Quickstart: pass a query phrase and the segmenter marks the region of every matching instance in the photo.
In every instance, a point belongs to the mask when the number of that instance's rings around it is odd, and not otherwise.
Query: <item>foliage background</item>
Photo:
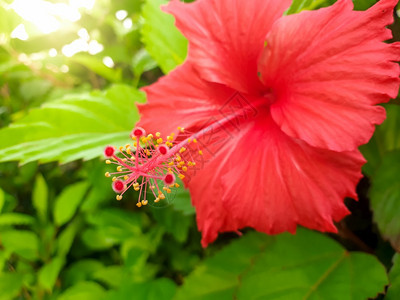
[[[11,5],[13,0],[0,0],[0,169],[0,300],[23,299],[97,300],[146,299],[400,299],[400,259],[396,251],[400,251],[400,110],[398,99],[386,105],[389,117],[362,151],[368,160],[364,168],[365,178],[360,182],[358,190],[360,201],[345,200],[353,214],[338,224],[339,235],[325,235],[300,228],[296,235],[267,236],[247,229],[241,238],[234,234],[224,234],[210,247],[202,250],[188,191],[180,189],[171,205],[137,209],[134,192],[118,203],[104,174],[108,170],[100,156],[106,144],[125,145],[130,131],[139,117],[135,103],[145,101],[145,96],[138,88],[151,83],[183,62],[186,55],[187,41],[173,26],[173,18],[158,9],[167,0],[96,0],[92,9],[80,8],[81,19],[72,22],[63,20],[60,29],[47,33],[17,14]],[[71,56],[64,46],[76,40],[102,44],[105,49],[95,54],[84,51]],[[295,13],[303,9],[314,9],[335,2],[327,0],[295,0],[287,13]],[[363,10],[374,4],[374,0],[354,0],[356,9]],[[15,28],[24,25],[28,40],[15,39]],[[400,22],[398,16],[392,29],[396,40],[400,39]],[[47,3],[70,4],[75,1],[54,1]]]

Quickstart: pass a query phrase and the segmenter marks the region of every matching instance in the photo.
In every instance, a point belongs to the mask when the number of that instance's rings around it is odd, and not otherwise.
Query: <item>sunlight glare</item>
[[[11,38],[16,38],[24,41],[28,39],[29,37],[25,29],[25,26],[23,24],[19,24],[11,33]]]
[[[128,15],[128,12],[125,10],[120,10],[116,12],[115,15],[117,19],[121,21],[125,19]]]
[[[43,0],[14,0],[10,7],[19,15],[24,19],[31,22],[42,32],[46,34],[56,31],[60,28],[61,24],[60,19],[69,21],[74,22],[79,20],[82,17],[77,8],[68,5],[64,3],[58,3],[54,4]]]
[[[107,56],[103,58],[103,64],[108,67],[111,68],[113,68],[115,64],[114,63],[113,59],[111,57]]]

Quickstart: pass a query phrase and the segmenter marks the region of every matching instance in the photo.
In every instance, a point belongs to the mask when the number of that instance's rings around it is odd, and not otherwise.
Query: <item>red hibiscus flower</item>
[[[176,131],[176,126],[184,126],[198,138],[204,153],[200,166],[189,172],[185,179],[197,213],[197,223],[203,237],[203,247],[215,240],[219,232],[234,231],[248,226],[271,235],[285,231],[295,232],[297,224],[316,230],[333,232],[337,231],[333,221],[339,221],[349,213],[343,202],[345,197],[357,198],[355,187],[361,176],[361,167],[365,161],[357,148],[371,138],[375,126],[385,119],[385,110],[376,104],[386,102],[395,97],[399,87],[399,73],[400,45],[383,43],[391,37],[391,31],[385,27],[393,22],[392,13],[397,0],[382,0],[365,12],[353,11],[352,0],[340,0],[330,7],[283,17],[292,0],[198,0],[187,5],[176,0],[171,2],[164,10],[174,15],[177,26],[189,41],[189,53],[185,64],[145,89],[149,103],[140,107],[142,118],[139,125],[150,132],[165,134]],[[189,145],[190,138],[178,140],[180,147]]]

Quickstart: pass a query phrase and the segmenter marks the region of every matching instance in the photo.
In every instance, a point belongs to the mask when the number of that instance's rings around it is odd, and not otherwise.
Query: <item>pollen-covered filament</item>
[[[131,135],[133,142],[133,146],[128,144],[124,147],[120,147],[118,152],[113,146],[107,146],[104,151],[104,155],[108,158],[105,163],[116,165],[116,172],[105,172],[105,177],[112,177],[112,185],[113,189],[117,194],[116,199],[121,200],[123,195],[130,187],[139,192],[137,206],[147,205],[149,200],[157,203],[158,202],[165,199],[167,194],[171,193],[172,189],[180,186],[175,182],[177,177],[182,179],[186,176],[183,174],[196,165],[192,155],[184,145],[193,144],[197,144],[196,138],[190,139],[186,138],[180,143],[174,142],[175,133],[172,133],[164,139],[160,133],[146,135],[145,131],[142,128],[138,127],[133,130]],[[186,134],[184,129],[179,127],[178,131],[181,137]],[[152,195],[152,199],[148,199],[148,194]],[[196,145],[197,152],[201,152]]]

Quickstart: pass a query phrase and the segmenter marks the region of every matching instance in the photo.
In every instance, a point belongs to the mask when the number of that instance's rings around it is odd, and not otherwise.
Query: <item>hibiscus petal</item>
[[[257,92],[262,86],[257,76],[257,60],[264,43],[265,37],[275,20],[282,16],[283,12],[290,6],[292,0],[282,0],[278,1],[272,0],[199,0],[189,4],[185,4],[177,0],[171,2],[164,10],[174,15],[176,19],[176,25],[189,40],[189,56],[194,62],[202,77],[209,81],[223,84],[242,92]]]
[[[149,132],[161,132],[164,136],[176,130],[177,126],[188,128],[195,126],[197,124],[203,125],[215,116],[221,115],[220,110],[224,103],[229,100],[234,93],[234,91],[219,84],[211,83],[202,80],[195,71],[190,63],[186,62],[168,75],[163,77],[153,84],[142,89],[147,93],[148,104],[139,105],[139,110],[141,114],[141,119],[138,125],[144,128]]]
[[[266,45],[259,62],[262,81],[274,91],[276,99],[271,108],[272,117],[285,133],[293,137],[301,139],[313,146],[338,151],[349,151],[367,142],[373,134],[375,124],[379,124],[386,118],[384,109],[373,105],[396,97],[398,93],[400,68],[394,61],[400,60],[400,43],[386,44],[382,42],[392,37],[391,32],[385,26],[393,22],[392,12],[397,0],[382,0],[365,12],[352,11],[352,0],[340,0],[331,7],[281,18],[274,25],[266,39]]]
[[[201,173],[188,182],[192,197],[197,213],[198,225],[203,234],[202,242],[204,246],[213,241],[217,236],[218,232],[231,231],[246,227],[250,227],[269,234],[275,234],[287,231],[294,233],[298,225],[321,231],[336,232],[333,221],[339,221],[349,213],[343,202],[345,197],[357,198],[355,188],[361,176],[361,166],[366,162],[358,151],[338,152],[315,148],[302,141],[294,139],[283,133],[270,117],[261,115],[254,121],[249,121],[240,128],[240,133],[225,141],[225,146],[210,160]]]

